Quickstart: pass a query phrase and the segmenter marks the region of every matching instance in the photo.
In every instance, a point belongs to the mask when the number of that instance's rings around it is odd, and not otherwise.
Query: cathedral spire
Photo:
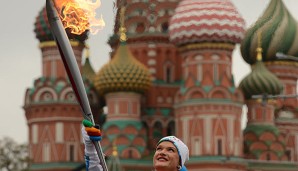
[[[85,55],[86,59],[90,57],[90,50],[89,45],[86,44],[85,47]]]
[[[125,10],[126,10],[125,6],[123,6],[121,7],[120,16],[120,28],[119,30],[120,42],[126,42],[127,38],[125,24],[124,19],[125,21]]]
[[[257,34],[258,34],[258,46],[256,50],[257,54],[257,61],[262,61],[262,51],[263,53],[262,44],[262,39],[261,41],[262,37],[261,38],[262,34],[260,30]]]

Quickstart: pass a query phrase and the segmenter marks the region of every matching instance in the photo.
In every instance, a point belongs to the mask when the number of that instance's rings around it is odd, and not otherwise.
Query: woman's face
[[[162,142],[157,146],[156,151],[153,158],[154,167],[156,171],[176,171],[179,169],[177,168],[179,165],[179,157],[178,152],[174,144],[168,141],[163,141],[165,142]]]

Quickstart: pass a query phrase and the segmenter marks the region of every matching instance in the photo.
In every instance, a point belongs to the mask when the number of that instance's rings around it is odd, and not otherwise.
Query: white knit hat
[[[173,143],[175,146],[177,148],[180,160],[181,164],[180,162],[181,167],[183,167],[186,160],[189,160],[189,150],[187,146],[178,138],[174,136],[169,136],[162,138],[158,143],[157,145],[164,141],[168,141]]]

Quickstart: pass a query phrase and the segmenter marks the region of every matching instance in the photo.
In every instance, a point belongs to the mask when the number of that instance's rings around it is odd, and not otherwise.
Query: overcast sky
[[[0,140],[5,136],[10,137],[18,142],[23,143],[28,142],[28,130],[23,108],[24,101],[24,97],[26,89],[33,86],[33,81],[41,76],[41,52],[38,47],[39,43],[35,37],[35,33],[33,32],[35,19],[42,8],[45,4],[45,0],[17,0],[19,1],[7,0],[0,7],[1,22],[0,31],[0,107],[1,116],[0,125]],[[106,43],[108,38],[112,34],[113,20],[113,0],[102,0],[102,6],[98,13],[102,13],[107,26],[97,35],[91,35],[88,41],[91,49],[91,55],[90,59],[95,70],[98,71],[101,66],[108,61],[110,48]],[[260,17],[270,0],[232,0],[245,20],[248,27]],[[235,79],[237,85],[250,71],[250,67],[244,62],[239,52],[238,46],[233,55],[233,72]],[[284,2],[296,19],[298,19],[298,0],[284,0]]]

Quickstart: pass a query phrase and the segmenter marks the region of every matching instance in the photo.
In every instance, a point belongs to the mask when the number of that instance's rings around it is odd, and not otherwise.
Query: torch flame
[[[93,34],[95,34],[105,26],[105,23],[102,17],[102,15],[98,20],[96,17],[96,9],[100,7],[101,3],[100,0],[95,0],[95,3],[91,0],[54,0],[55,5],[59,14],[61,20],[65,28],[69,28],[71,31],[71,33],[80,35],[81,34],[88,30]]]

